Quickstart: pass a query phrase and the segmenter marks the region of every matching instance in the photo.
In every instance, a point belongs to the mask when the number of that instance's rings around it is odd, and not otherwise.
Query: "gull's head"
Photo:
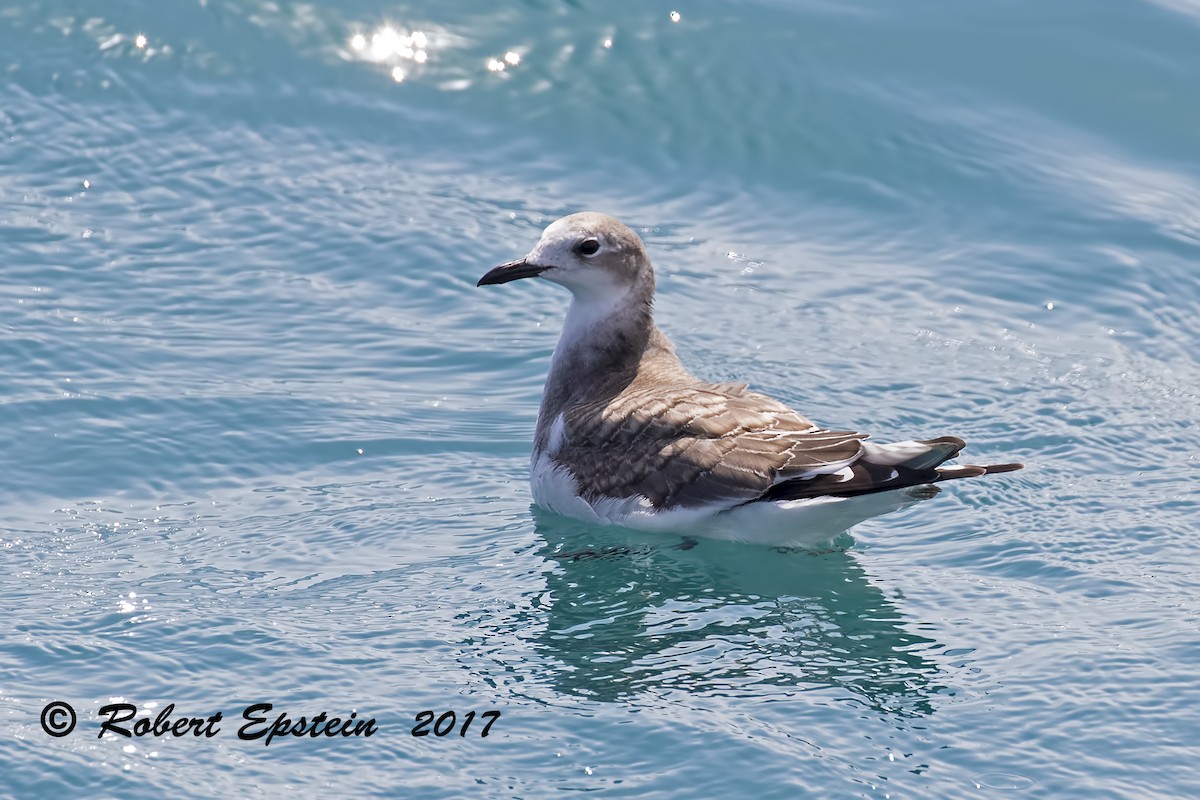
[[[636,233],[613,217],[594,212],[581,212],[564,217],[554,222],[545,229],[538,243],[524,258],[495,267],[478,280],[478,286],[505,283],[522,278],[539,277],[567,287],[576,297],[585,298],[623,294],[636,287],[646,287],[653,292],[653,274],[643,243]]]

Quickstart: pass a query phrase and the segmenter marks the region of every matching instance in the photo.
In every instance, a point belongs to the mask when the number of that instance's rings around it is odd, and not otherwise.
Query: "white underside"
[[[829,542],[856,524],[870,518],[906,507],[922,499],[906,490],[881,492],[846,498],[826,497],[789,501],[757,502],[731,508],[727,505],[658,510],[644,497],[619,499],[607,498],[591,503],[579,496],[575,480],[545,452],[535,457],[531,472],[531,487],[535,503],[558,514],[598,524],[616,525],[647,531],[676,533],[699,537],[783,547],[815,547]]]

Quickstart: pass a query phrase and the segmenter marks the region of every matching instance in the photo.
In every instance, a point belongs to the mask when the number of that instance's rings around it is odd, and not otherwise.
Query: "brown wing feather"
[[[747,502],[761,497],[780,481],[855,460],[861,453],[863,434],[824,430],[778,401],[746,390],[745,384],[683,384],[675,386],[640,386],[635,383],[605,404],[579,404],[563,412],[567,435],[555,458],[566,465],[576,477],[581,494],[588,500],[645,496],[655,507],[699,505],[716,501]],[[622,465],[617,472],[605,467],[614,463]]]

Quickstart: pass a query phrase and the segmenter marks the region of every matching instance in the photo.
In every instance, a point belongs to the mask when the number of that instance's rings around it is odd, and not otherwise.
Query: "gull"
[[[1022,469],[1023,464],[943,465],[966,446],[956,435],[878,445],[861,433],[823,428],[775,399],[749,390],[745,383],[706,383],[685,370],[669,338],[653,323],[654,274],[645,246],[636,233],[611,216],[583,211],[550,223],[528,256],[490,269],[477,283],[478,287],[537,277],[567,288],[573,296],[550,365],[537,420],[531,460],[531,488],[535,503],[555,513],[596,523],[779,546],[813,546],[831,540],[859,522],[935,495],[934,483]]]

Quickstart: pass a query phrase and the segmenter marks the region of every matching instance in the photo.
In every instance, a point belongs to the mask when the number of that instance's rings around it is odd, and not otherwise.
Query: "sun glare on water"
[[[391,67],[390,74],[394,81],[401,82],[408,76],[410,70],[405,67],[406,63],[421,65],[428,63],[430,39],[427,33],[420,30],[406,32],[392,25],[384,25],[370,33],[354,32],[349,39],[350,54],[355,58],[372,63]]]
[[[351,29],[343,56],[348,59],[377,65],[386,69],[392,80],[401,83],[420,74],[423,67],[432,62],[435,49],[442,55],[442,71],[447,69],[446,49],[466,41],[446,31],[410,30],[391,23],[385,23],[373,29]],[[522,65],[525,50],[514,48],[484,60],[482,66],[488,73],[503,73]],[[470,84],[470,77],[442,84],[456,88]]]

